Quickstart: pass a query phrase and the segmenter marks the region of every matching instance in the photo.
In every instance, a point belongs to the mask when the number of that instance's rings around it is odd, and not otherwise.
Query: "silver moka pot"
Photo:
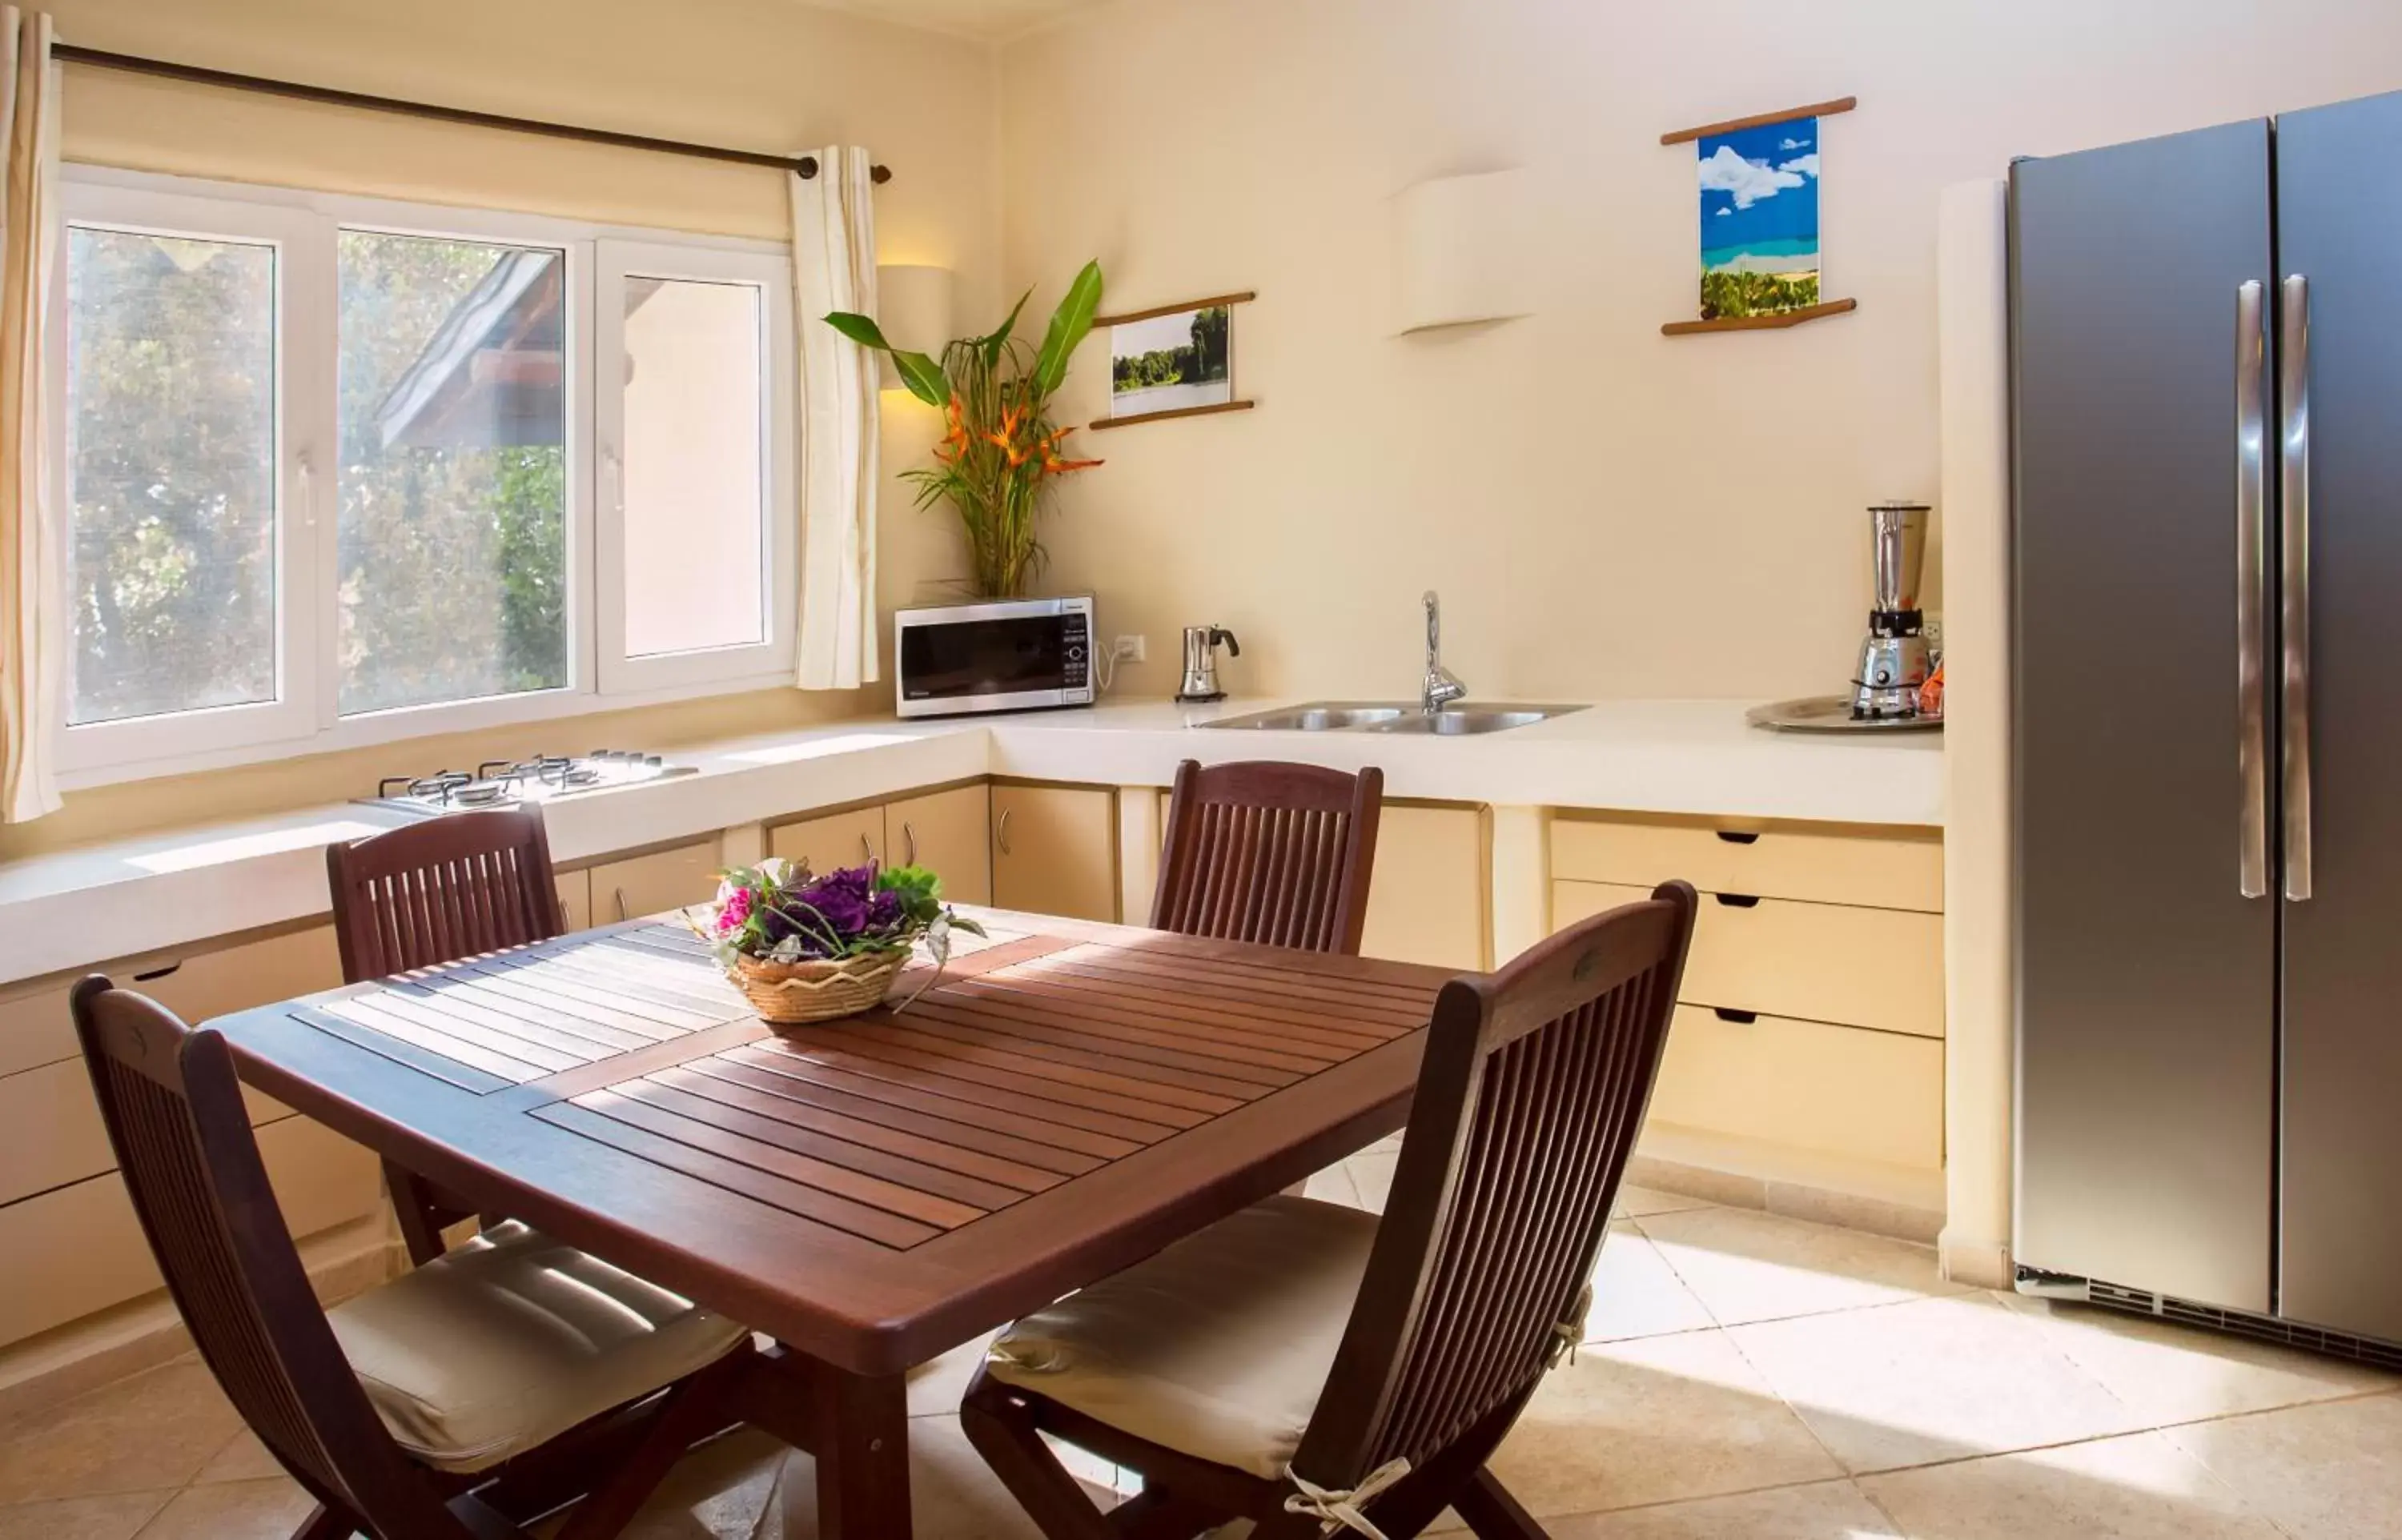
[[[1216,647],[1222,643],[1232,656],[1239,656],[1239,643],[1232,632],[1219,626],[1201,626],[1185,627],[1182,634],[1182,681],[1175,698],[1180,703],[1215,702],[1226,698],[1216,676]]]

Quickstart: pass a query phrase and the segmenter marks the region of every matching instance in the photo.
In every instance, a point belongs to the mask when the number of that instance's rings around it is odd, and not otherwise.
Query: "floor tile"
[[[280,1464],[253,1432],[244,1427],[206,1463],[193,1480],[193,1484],[211,1484],[216,1482],[265,1478],[284,1474]]]
[[[1350,1157],[1343,1164],[1358,1193],[1358,1207],[1382,1215],[1389,1193],[1399,1157],[1397,1152],[1387,1152],[1372,1149]]]
[[[1305,1185],[1304,1195],[1315,1200],[1356,1208],[1361,1206],[1358,1190],[1345,1164],[1339,1163],[1313,1175]]]
[[[2019,1540],[2032,1536],[2074,1536],[2080,1540],[2278,1540],[2278,1531],[2218,1478],[2160,1433],[2147,1433],[1858,1478],[1860,1487],[1891,1516],[1908,1540]]]
[[[794,1457],[787,1447],[765,1434],[745,1429],[717,1439],[683,1456],[623,1533],[621,1540],[773,1540],[773,1493],[784,1464]],[[537,1540],[554,1538],[573,1512],[569,1510],[534,1526]]]
[[[1612,1225],[1594,1273],[1594,1298],[1582,1341],[1602,1342],[1706,1328],[1716,1325],[1709,1313],[1672,1270],[1650,1241],[1631,1223]]]
[[[1998,1297],[2005,1305],[2037,1324],[2055,1347],[2137,1412],[2148,1426],[2195,1421],[2402,1388],[2402,1376],[2358,1363],[2106,1309],[2007,1294]]]
[[[1493,1461],[1494,1471],[1525,1506],[1539,1516],[1585,1513],[1839,1477],[1843,1470],[1720,1332],[1714,1329],[1584,1348],[1549,1375]]]
[[[139,1533],[141,1540],[286,1540],[315,1507],[314,1500],[288,1478],[280,1475],[270,1478],[226,1482],[191,1487],[177,1494]]]
[[[2166,1429],[2163,1436],[2195,1457],[2295,1540],[2388,1540],[2402,1529],[2402,1396],[2389,1396],[2306,1406]]]
[[[167,1366],[88,1394],[42,1413],[26,1415],[0,1431],[0,1506],[38,1500],[180,1487],[238,1432],[242,1423],[203,1366],[189,1361]]]
[[[1942,1280],[1933,1248],[1745,1209],[1705,1208],[1650,1216],[1636,1222],[1672,1267],[1721,1325],[1732,1325],[1886,1304],[1933,1295],[1975,1292]]]
[[[1901,1540],[1877,1507],[1848,1480],[1837,1480],[1608,1513],[1546,1519],[1552,1540]]]
[[[1727,1332],[1746,1358],[1854,1474],[2141,1431],[2142,1420],[2054,1349],[2035,1324],[1981,1296],[1939,1299],[1743,1326]]]
[[[75,1498],[0,1507],[0,1540],[130,1540],[174,1494],[169,1490]]]
[[[955,1416],[916,1418],[911,1424],[911,1491],[914,1540],[1042,1540],[1039,1533],[967,1440]],[[817,1540],[815,1464],[808,1455],[795,1454],[787,1462],[773,1507],[759,1530],[758,1540]],[[1113,1493],[1094,1492],[1097,1505],[1114,1503]]]
[[[1635,1217],[1715,1206],[1705,1200],[1629,1183],[1621,1186],[1613,1209],[1613,1217]]]
[[[1000,1334],[997,1329],[911,1370],[907,1382],[907,1404],[910,1417],[956,1413],[966,1389],[984,1361],[987,1344]]]

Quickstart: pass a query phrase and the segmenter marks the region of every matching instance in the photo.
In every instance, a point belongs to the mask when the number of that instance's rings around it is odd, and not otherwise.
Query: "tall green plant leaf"
[[[939,407],[946,406],[951,392],[943,369],[933,359],[923,353],[895,348],[886,339],[875,319],[856,312],[831,312],[822,319],[848,338],[866,348],[890,354],[902,379],[911,393],[929,405]]]
[[[1038,399],[1047,399],[1062,384],[1071,355],[1091,331],[1103,290],[1103,275],[1097,260],[1087,263],[1075,278],[1052,317],[1032,376]]]
[[[1030,286],[1016,303],[1002,324],[994,332],[984,337],[977,339],[974,345],[983,351],[987,366],[997,365],[1024,308],[1033,292]]]

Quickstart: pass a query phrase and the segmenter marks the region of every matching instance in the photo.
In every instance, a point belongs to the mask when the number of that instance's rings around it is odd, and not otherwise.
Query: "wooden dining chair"
[[[962,1407],[963,1427],[978,1450],[1051,1540],[1188,1536],[1237,1518],[1253,1519],[1255,1540],[1300,1540],[1343,1530],[1405,1540],[1452,1506],[1484,1540],[1539,1540],[1544,1533],[1485,1466],[1547,1370],[1581,1339],[1610,1207],[1651,1092],[1691,933],[1696,896],[1683,882],[1567,928],[1494,974],[1455,979],[1439,996],[1390,1201],[1384,1217],[1287,1195],[1268,1199],[1016,1324],[994,1344]],[[1105,1518],[1043,1442],[1045,1433],[1142,1474],[1144,1492]]]
[[[1176,773],[1152,919],[1152,928],[1199,936],[1350,955],[1360,952],[1382,802],[1383,773],[1374,766],[1352,775],[1315,765],[1249,761],[1208,767],[1185,760]]]
[[[619,1532],[685,1448],[737,1420],[730,1410],[754,1352],[743,1327],[514,1222],[329,1312],[317,1301],[264,1169],[225,1039],[214,1030],[191,1030],[159,1004],[94,975],[75,986],[71,1010],[105,1127],[139,1220],[181,1316],[221,1388],[277,1461],[318,1503],[296,1540],[335,1540],[359,1532],[385,1540],[489,1540],[525,1534],[518,1525],[588,1490],[560,1533],[562,1540],[601,1540]]]
[[[355,983],[555,937],[565,929],[541,812],[530,807],[449,815],[326,847],[328,884],[344,981]],[[420,1265],[444,1254],[443,1231],[475,1216],[475,1209],[419,1176],[386,1161],[384,1176],[410,1258]]]

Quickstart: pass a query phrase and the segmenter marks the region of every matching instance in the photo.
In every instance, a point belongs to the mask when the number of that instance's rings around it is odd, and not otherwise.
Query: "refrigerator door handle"
[[[2266,317],[2263,283],[2251,279],[2238,290],[2236,367],[2236,614],[2239,801],[2239,894],[2247,900],[2268,895],[2267,733],[2265,701],[2267,542],[2266,500]]]
[[[2281,284],[2280,479],[2282,538],[2280,721],[2282,725],[2281,779],[2285,869],[2284,896],[2288,901],[2307,901],[2312,896],[2310,584],[2310,538],[2309,288],[2306,275],[2290,274]]]

